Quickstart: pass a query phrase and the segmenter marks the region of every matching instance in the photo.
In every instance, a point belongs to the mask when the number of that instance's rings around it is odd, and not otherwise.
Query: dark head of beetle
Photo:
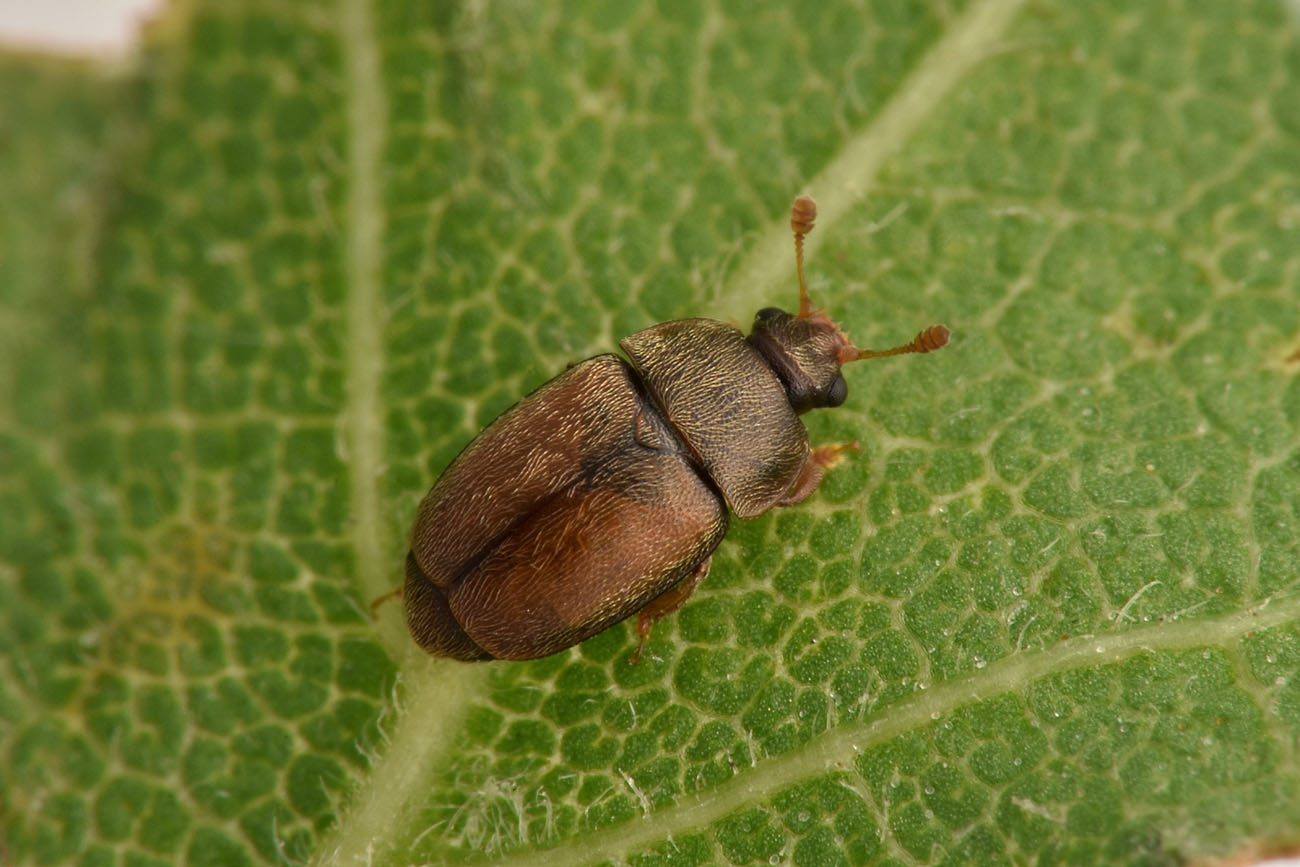
[[[847,398],[847,384],[841,373],[842,364],[861,359],[914,352],[923,353],[940,348],[948,342],[949,330],[938,324],[921,332],[910,343],[884,351],[858,349],[828,316],[812,308],[803,273],[803,237],[812,230],[816,215],[816,206],[811,198],[804,196],[797,199],[792,210],[791,226],[795,234],[796,261],[800,286],[800,308],[795,315],[773,306],[758,310],[748,341],[766,360],[784,387],[792,407],[800,414],[812,409],[841,406]]]

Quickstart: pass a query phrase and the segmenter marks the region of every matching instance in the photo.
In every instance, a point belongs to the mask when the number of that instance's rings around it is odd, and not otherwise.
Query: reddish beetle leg
[[[403,585],[398,585],[395,589],[376,598],[369,604],[372,619],[378,619],[378,607],[394,598],[400,599],[403,598]]]
[[[711,554],[695,567],[692,572],[671,588],[645,605],[638,614],[636,629],[639,637],[639,645],[628,662],[638,664],[654,623],[681,608],[693,593],[698,584],[707,576],[711,563]]]
[[[776,505],[785,507],[796,504],[810,496],[820,483],[827,469],[836,465],[843,460],[843,453],[847,451],[858,451],[859,445],[858,441],[853,442],[821,445],[812,450],[799,475],[789,491]]]

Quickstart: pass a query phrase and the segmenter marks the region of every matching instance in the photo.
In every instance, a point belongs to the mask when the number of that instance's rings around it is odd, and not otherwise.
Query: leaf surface
[[[1264,1],[691,4],[195,3],[162,19],[129,82],[19,58],[0,66],[7,146],[0,285],[0,826],[8,859],[37,864],[482,863],[754,864],[1165,863],[1293,841],[1300,808],[1300,377],[1300,45],[1292,6]],[[854,365],[845,407],[805,417],[815,440],[862,443],[804,505],[735,524],[692,603],[658,626],[640,665],[626,624],[545,661],[471,666],[423,658],[392,607],[371,623],[365,603],[396,584],[417,499],[479,428],[562,367],[656,321],[699,314],[745,323],[760,306],[795,304],[786,208],[797,192],[816,195],[822,212],[808,247],[813,296],[861,346],[892,346],[934,321],[953,328],[953,344],[935,355]]]

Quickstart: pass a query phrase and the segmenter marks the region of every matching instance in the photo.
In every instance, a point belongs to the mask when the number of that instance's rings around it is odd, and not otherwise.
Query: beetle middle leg
[[[818,446],[812,450],[799,475],[789,491],[777,502],[777,506],[788,506],[796,504],[810,496],[820,483],[827,469],[834,466],[843,460],[843,453],[860,449],[857,441],[846,443],[837,443]]]
[[[636,629],[639,637],[639,644],[629,661],[633,664],[638,664],[654,623],[681,608],[690,597],[699,583],[707,576],[711,563],[711,555],[698,564],[694,568],[686,577],[644,606],[638,614]]]

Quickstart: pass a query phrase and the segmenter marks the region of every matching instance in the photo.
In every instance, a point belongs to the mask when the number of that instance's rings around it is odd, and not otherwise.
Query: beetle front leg
[[[777,506],[789,506],[799,503],[811,495],[822,479],[826,470],[843,461],[843,452],[859,450],[859,442],[852,442],[821,445],[812,450],[798,477],[787,494],[777,502]]]
[[[707,576],[711,563],[711,554],[693,568],[689,574],[676,584],[644,606],[638,614],[636,629],[639,637],[639,644],[629,661],[632,665],[638,663],[654,623],[681,608],[693,593],[698,584]]]

